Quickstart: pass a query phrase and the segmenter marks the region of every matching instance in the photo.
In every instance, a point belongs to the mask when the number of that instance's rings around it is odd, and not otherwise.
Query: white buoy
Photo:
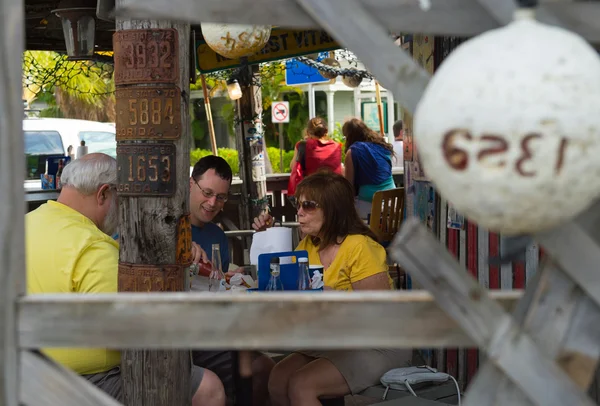
[[[556,225],[575,216],[589,206],[600,194],[600,57],[585,40],[571,32],[536,22],[531,10],[518,10],[515,21],[505,27],[487,32],[459,46],[442,64],[432,79],[417,108],[414,119],[414,136],[425,173],[445,198],[460,212],[484,227],[509,235],[536,232]]]
[[[236,59],[253,55],[262,50],[270,38],[271,30],[271,26],[248,25],[205,23],[201,23],[201,28],[204,39],[209,47],[218,54],[230,59]]]

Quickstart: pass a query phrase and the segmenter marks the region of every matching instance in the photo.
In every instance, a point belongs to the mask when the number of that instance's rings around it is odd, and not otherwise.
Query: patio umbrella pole
[[[218,152],[217,147],[213,121],[210,103],[208,91],[204,74],[201,74],[201,80],[203,91],[205,108],[207,119],[210,137],[212,151],[214,156],[218,156]]]

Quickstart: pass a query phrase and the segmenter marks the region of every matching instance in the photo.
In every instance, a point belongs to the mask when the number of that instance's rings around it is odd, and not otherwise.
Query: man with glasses
[[[228,240],[223,230],[212,222],[217,215],[223,208],[228,199],[228,195],[232,180],[232,171],[229,165],[223,158],[211,155],[200,159],[194,166],[190,180],[190,208],[192,228],[192,240],[205,251],[207,260],[213,260],[210,257],[213,244],[220,244],[221,260],[224,274],[228,272],[230,262]]]
[[[192,229],[192,240],[210,255],[212,244],[220,244],[221,258],[224,273],[228,272],[230,263],[228,242],[224,231],[212,222],[215,217],[223,208],[227,200],[232,178],[232,171],[229,165],[223,158],[211,155],[201,159],[195,164],[190,181],[190,206]],[[231,351],[192,351],[194,364],[215,372],[222,382],[230,404],[233,397],[234,386],[233,373],[233,359]],[[270,372],[274,365],[273,361],[265,355],[254,351],[252,367],[253,405],[264,405],[268,397],[268,391],[267,386]]]

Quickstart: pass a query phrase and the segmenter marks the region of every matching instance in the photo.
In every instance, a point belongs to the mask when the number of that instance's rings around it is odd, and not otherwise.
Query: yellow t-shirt
[[[93,222],[78,212],[58,202],[49,201],[25,216],[26,253],[27,269],[27,294],[52,293],[116,293],[118,289],[118,267],[119,247],[117,242],[97,228]],[[56,361],[80,374],[93,374],[107,371],[120,364],[120,352],[103,349],[64,349],[43,349],[44,353]]]
[[[324,272],[324,283],[325,287],[337,290],[353,291],[352,284],[366,278],[382,272],[388,273],[388,277],[390,284],[390,289],[394,288],[392,279],[389,275],[386,260],[386,253],[384,248],[374,240],[366,236],[360,235],[348,235],[340,246],[338,251],[332,263]],[[298,246],[296,250],[307,250],[310,265],[321,265],[318,249],[312,242],[311,237],[305,237]]]

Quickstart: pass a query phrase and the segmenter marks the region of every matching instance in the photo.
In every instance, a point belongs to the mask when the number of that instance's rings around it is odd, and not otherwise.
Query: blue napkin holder
[[[270,263],[272,258],[277,257],[281,258],[292,257],[292,262],[288,264],[280,264],[280,278],[283,285],[284,291],[297,291],[297,284],[299,271],[298,262],[298,258],[308,258],[308,252],[304,250],[298,251],[269,253],[259,255],[258,260],[257,276],[258,278],[258,289],[247,289],[250,291],[265,291],[270,279]],[[310,277],[312,278],[312,272],[309,268]],[[323,288],[311,291],[319,291]]]

